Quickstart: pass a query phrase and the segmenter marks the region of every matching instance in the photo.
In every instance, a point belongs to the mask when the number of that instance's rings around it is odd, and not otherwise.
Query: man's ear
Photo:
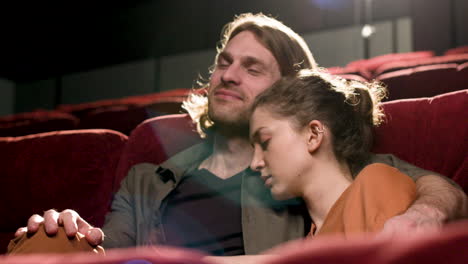
[[[309,153],[312,153],[316,151],[321,145],[324,138],[324,127],[322,123],[317,120],[313,120],[308,123],[306,134],[307,132],[307,139],[308,149]]]

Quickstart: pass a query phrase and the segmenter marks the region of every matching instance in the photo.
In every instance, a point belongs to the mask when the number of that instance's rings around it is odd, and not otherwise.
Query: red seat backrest
[[[60,130],[67,130],[76,129],[79,121],[77,118],[69,114],[56,111],[37,110],[33,112],[21,113],[8,116],[0,117],[0,137],[13,136],[20,136],[45,132]]]
[[[121,160],[118,167],[116,180],[118,184],[127,174],[129,169],[134,165],[140,163],[148,163],[159,164],[175,154],[193,145],[202,141],[195,128],[190,118],[187,114],[173,114],[152,118],[145,121],[133,130],[122,154]]]
[[[129,135],[134,128],[139,124],[148,118],[152,117],[150,112],[144,107],[140,106],[121,105],[119,106],[113,106],[100,109],[96,109],[85,114],[80,118],[80,122],[78,127],[81,129],[111,129]]]
[[[464,89],[468,89],[468,82],[460,78],[463,72],[459,72],[456,64],[442,64],[438,65],[434,65],[422,66],[414,68],[401,70],[384,74],[376,78],[387,86],[389,93],[388,101],[389,100],[435,96],[436,95]]]
[[[390,62],[383,64],[376,69],[374,73],[374,78],[382,74],[399,70],[404,69],[412,68],[420,66],[428,65],[445,64],[455,63],[456,64],[462,64],[468,61],[468,54],[455,54],[453,55],[449,55],[433,57],[425,58],[420,58],[403,61],[396,61]]]
[[[462,46],[450,49],[445,52],[444,55],[448,55],[461,54],[466,54],[464,53],[468,54],[468,45],[466,46]]]
[[[66,112],[74,115],[80,118],[94,111],[99,111],[107,109],[105,108],[122,107],[122,106],[131,107],[144,106],[161,101],[174,100],[180,101],[186,98],[192,89],[184,89],[180,88],[182,89],[177,89],[166,91],[147,94],[142,95],[130,96],[122,98],[112,99],[107,99],[77,104],[68,104],[60,105],[56,108],[60,111]]]
[[[401,62],[409,60],[421,59],[433,57],[436,54],[432,51],[414,51],[416,52],[398,53],[394,53],[377,56],[368,59],[364,59],[351,62],[346,65],[346,69],[356,69],[359,74],[370,81],[375,76],[374,72],[382,65],[392,62]]]
[[[0,219],[1,234],[10,232],[9,240],[18,227],[25,226],[29,217],[33,214],[42,214],[44,210],[54,208],[58,210],[71,209],[75,210],[90,223],[97,226],[102,226],[112,197],[113,184],[119,159],[127,139],[126,135],[110,130],[73,130],[37,134],[20,137],[8,137],[0,138],[0,202],[0,211],[3,215]],[[5,241],[0,241],[0,248],[6,249]]]
[[[468,193],[468,128],[466,107],[468,103],[468,90],[462,90],[428,98],[409,99],[393,101],[384,103],[383,107],[386,114],[387,122],[377,128],[373,153],[392,153],[398,157],[422,168],[440,173],[451,178]]]

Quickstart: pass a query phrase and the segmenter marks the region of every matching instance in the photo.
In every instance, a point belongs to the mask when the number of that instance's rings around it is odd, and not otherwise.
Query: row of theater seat
[[[178,89],[169,91],[117,99],[112,99],[80,104],[62,105],[58,106],[56,110],[51,111],[39,110],[32,112],[22,113],[4,117],[0,117],[0,136],[19,136],[43,132],[59,130],[84,129],[102,128],[115,130],[123,133],[127,135],[141,122],[149,118],[166,114],[180,113],[181,109],[181,104],[191,90],[187,89]]]
[[[57,130],[84,129],[102,128],[115,130],[129,135],[134,128],[145,119],[166,114],[181,113],[181,103],[189,93],[190,89],[177,89],[169,91],[150,94],[71,105],[59,105],[55,111],[38,111],[5,117],[0,117],[0,136],[18,136]],[[370,81],[375,79],[382,82],[387,86],[389,93],[387,100],[430,96],[458,90],[468,89],[468,46],[448,50],[444,56],[437,56],[431,51],[422,51],[403,53],[388,54],[368,59],[350,62],[346,67],[331,67],[328,71],[348,79],[364,81]]]
[[[375,57],[370,59],[351,62],[345,67],[333,67],[328,69],[331,73],[342,76],[347,79],[364,80],[370,81],[375,80],[384,83],[389,91],[389,97],[385,100],[391,100],[407,98],[416,98],[426,96],[431,96],[447,92],[465,89],[468,89],[468,53],[464,53],[456,54],[452,53],[442,56],[434,56],[433,51],[421,51],[415,52],[396,54],[389,54]],[[460,48],[460,52],[466,50]]]
[[[0,137],[0,201],[0,213],[0,248],[2,252],[18,227],[25,225],[29,216],[36,213],[41,214],[45,209],[54,208],[61,210],[67,208],[75,209],[90,223],[97,226],[102,226],[114,192],[119,188],[119,183],[125,176],[131,166],[142,162],[159,163],[184,149],[201,141],[187,115],[179,114],[156,117],[146,120],[135,129],[129,137],[117,131],[97,129],[93,130],[78,130],[47,132],[19,137]],[[377,153],[392,153],[403,159],[420,167],[446,175],[456,182],[467,192],[468,186],[468,129],[466,122],[466,107],[468,103],[468,89],[428,98],[408,99],[391,101],[382,104],[388,120],[376,130],[376,138],[373,151]]]
[[[363,59],[350,62],[344,67],[332,67],[327,69],[332,73],[337,74],[354,74],[359,75],[368,80],[376,79],[381,74],[419,66],[452,63],[461,64],[468,61],[468,46],[463,46],[447,50],[442,56],[436,56],[433,51],[419,51],[403,53],[394,53],[377,56],[369,59]]]

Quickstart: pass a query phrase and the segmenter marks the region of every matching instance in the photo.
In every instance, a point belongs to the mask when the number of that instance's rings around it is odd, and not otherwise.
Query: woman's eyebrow
[[[266,127],[261,127],[257,129],[256,130],[252,135],[251,134],[250,141],[251,143],[255,142],[259,142],[260,140],[260,135],[262,130],[266,129]]]
[[[257,141],[259,140],[259,136],[260,130],[263,128],[261,127],[259,128],[252,134],[251,134],[250,138],[250,142],[252,143]]]

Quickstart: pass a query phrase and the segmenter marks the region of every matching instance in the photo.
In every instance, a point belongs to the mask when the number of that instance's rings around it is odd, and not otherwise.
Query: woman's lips
[[[272,181],[273,179],[271,175],[266,175],[268,176],[262,176],[263,181],[264,179],[265,186],[270,187],[272,186]]]

